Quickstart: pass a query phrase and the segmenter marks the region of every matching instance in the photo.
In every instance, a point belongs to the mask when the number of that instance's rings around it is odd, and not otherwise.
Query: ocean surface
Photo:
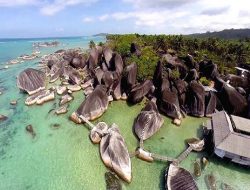
[[[32,42],[58,40],[61,44],[57,47],[40,48],[41,55],[47,54],[55,51],[59,49],[64,49],[80,47],[87,49],[89,41],[93,40],[96,42],[105,41],[105,37],[78,37],[76,38],[40,39],[18,39],[0,40],[0,91],[3,93],[0,96],[0,114],[6,115],[8,118],[5,122],[0,122],[0,190],[97,190],[102,190],[106,189],[105,174],[108,170],[104,165],[100,157],[99,150],[99,145],[93,145],[89,139],[89,132],[85,125],[76,125],[67,118],[74,112],[85,98],[82,91],[73,94],[74,99],[70,104],[68,113],[63,115],[58,116],[49,111],[58,106],[59,96],[53,101],[46,103],[40,107],[35,105],[29,107],[24,104],[27,95],[20,92],[16,85],[16,78],[19,72],[26,68],[31,67],[36,68],[38,64],[39,59],[14,65],[9,65],[8,69],[4,69],[8,61],[14,59],[23,54],[31,54],[33,50],[32,47]],[[250,190],[250,169],[245,168],[218,158],[214,156],[209,156],[204,153],[197,153],[193,152],[180,165],[194,174],[194,162],[205,155],[209,161],[208,166],[202,172],[202,176],[195,178],[200,190],[208,190],[207,175],[211,175],[215,176],[217,189],[224,189],[224,184],[228,184],[232,189],[239,190]],[[159,132],[149,139],[145,141],[145,148],[150,151],[158,154],[176,157],[186,148],[185,139],[195,137],[201,137],[201,124],[207,120],[206,118],[199,119],[192,117],[186,117],[180,127],[172,125],[170,118],[164,117],[164,125]],[[164,175],[169,163],[157,161],[150,163],[140,160],[134,157],[132,159],[132,172],[133,178],[130,184],[122,183],[123,189],[134,190],[147,190],[164,189]],[[120,128],[122,135],[125,139],[129,152],[133,152],[138,145],[138,141],[135,137],[132,131],[133,122],[144,105],[143,103],[133,106],[129,106],[123,101],[115,101],[110,104],[108,109],[101,118],[94,122],[104,121],[109,124],[116,123]],[[33,127],[37,137],[33,138],[26,132],[25,127],[30,123]],[[17,106],[10,105],[11,100],[18,100]],[[53,127],[56,125],[60,127]]]

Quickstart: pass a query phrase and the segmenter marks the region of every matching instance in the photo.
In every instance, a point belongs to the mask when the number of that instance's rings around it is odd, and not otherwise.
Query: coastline
[[[95,187],[102,190],[105,186],[104,174],[106,170],[100,159],[97,146],[93,145],[88,138],[88,131],[82,125],[78,126],[68,121],[68,117],[78,106],[84,97],[80,92],[74,95],[76,100],[72,102],[68,113],[63,116],[55,116],[47,113],[53,105],[52,101],[40,107],[36,106],[28,108],[24,104],[24,98],[27,96],[19,93],[10,76],[4,79],[7,73],[19,73],[21,69],[27,67],[27,65],[21,65],[12,67],[5,71],[6,73],[0,80],[4,82],[11,81],[9,86],[0,97],[2,99],[7,97],[7,100],[16,99],[20,100],[17,106],[11,112],[10,119],[0,129],[6,132],[1,133],[1,143],[5,144],[4,153],[0,158],[6,162],[1,170],[5,174],[1,174],[4,179],[9,182],[16,180],[17,184],[12,187],[10,183],[3,184],[3,189],[8,188],[17,189],[21,187],[28,188],[46,189],[45,183],[49,181],[47,189],[79,189],[84,186],[87,190]],[[190,117],[186,118],[180,128],[171,124],[170,119],[164,116],[165,123],[160,132],[156,133],[153,137],[145,142],[146,149],[175,157],[185,148],[184,139],[197,136],[199,126],[204,120]],[[125,138],[129,151],[133,151],[137,144],[137,140],[131,131],[134,119],[140,111],[143,105],[138,105],[130,107],[124,102],[120,101],[111,103],[111,105],[104,115],[95,122],[104,121],[110,124],[113,122],[118,124]],[[157,162],[152,164],[141,161],[136,158],[132,158],[133,182],[130,184],[124,184],[124,188],[129,189],[136,189],[146,187],[153,189],[160,187],[163,188],[163,172],[165,171],[167,164]],[[247,180],[249,172],[248,171],[230,163],[227,165],[216,158],[212,159],[206,171],[198,180],[199,189],[207,188],[204,182],[205,175],[212,172],[219,180],[228,183],[234,187],[238,187],[238,181],[231,184],[232,173],[238,170],[241,171],[232,176],[237,179],[241,178],[242,186],[245,184],[250,186]],[[38,135],[38,139],[34,141],[26,134],[24,129],[29,123],[33,124]],[[202,155],[195,153],[191,153],[190,157],[183,163],[183,167],[192,172],[193,168],[192,164],[195,159]],[[50,126],[55,123],[59,123],[62,127],[52,130]],[[14,174],[9,171],[12,167],[20,168]],[[5,104],[6,100],[0,104],[6,109],[11,109]],[[69,184],[63,181],[68,179],[73,181]],[[44,161],[45,166],[38,165]],[[48,169],[49,176],[45,176]],[[29,65],[35,66],[36,62]],[[38,184],[39,178],[43,178]],[[35,184],[29,184],[32,180]],[[141,179],[142,173],[145,177]],[[123,113],[128,113],[125,117]],[[164,134],[164,139],[161,138]],[[54,165],[59,163],[59,166]]]

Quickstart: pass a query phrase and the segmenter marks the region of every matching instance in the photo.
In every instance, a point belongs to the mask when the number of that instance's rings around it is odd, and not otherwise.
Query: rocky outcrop
[[[121,75],[123,71],[123,64],[124,66],[123,61],[121,55],[117,53],[115,53],[114,56],[114,66],[113,70],[119,75]]]
[[[62,95],[62,94],[66,93],[67,89],[67,87],[65,86],[57,86],[56,89],[56,91],[58,95]]]
[[[129,155],[128,150],[126,146],[125,141],[121,135],[118,126],[115,125],[115,124],[111,124],[113,125],[108,129],[108,134],[103,137],[102,137],[100,145],[100,151],[101,157],[105,165],[115,172],[117,175],[125,181],[129,183],[131,182],[132,176],[131,165],[131,161]]]
[[[48,101],[53,100],[54,100],[55,96],[55,95],[54,91],[48,90],[41,90],[43,91],[39,91],[39,92],[28,97],[27,98],[25,102],[25,104],[30,106],[31,105],[36,104],[40,105]]]
[[[230,114],[241,116],[245,116],[246,115],[247,107],[247,101],[245,97],[240,94],[237,90],[228,84],[224,82],[222,82],[222,86],[220,90],[218,90],[218,93],[217,93],[221,103],[222,103],[224,109]]]
[[[80,86],[76,84],[74,85],[69,85],[68,84],[67,89],[73,92],[80,91],[81,90],[81,86]]]
[[[100,142],[104,134],[108,132],[108,128],[109,128],[107,124],[104,122],[99,122],[95,127],[91,129],[90,136],[91,141],[95,144],[101,143]]]
[[[67,94],[63,96],[62,95],[59,105],[60,103],[60,107],[61,106],[73,100],[73,97],[68,94]]]
[[[187,99],[188,105],[188,109],[190,114],[197,117],[203,117],[205,112],[205,91],[202,85],[196,81],[191,81],[189,85],[188,100]]]
[[[54,112],[58,115],[62,114],[67,113],[68,109],[67,111],[67,106],[62,106],[60,107]]]
[[[131,43],[130,50],[131,53],[136,55],[139,56],[141,55],[141,51],[139,45],[138,45],[135,43]]]
[[[98,65],[99,59],[100,58],[99,53],[97,49],[97,47],[96,49],[95,47],[91,49],[90,52],[88,60],[88,69],[92,70]]]
[[[243,89],[250,88],[250,84],[247,78],[246,78],[239,76],[231,74],[229,74],[225,77],[225,81],[229,83],[232,86],[236,88],[236,87],[240,87],[245,88]]]
[[[217,103],[217,98],[215,92],[211,91],[209,91],[205,93],[205,107],[206,105],[205,112],[205,116],[207,117],[211,117],[212,115],[215,111]]]
[[[7,120],[9,118],[7,116],[0,114],[0,122]]]
[[[168,171],[165,177],[166,177],[166,186],[165,184],[166,189],[171,190],[198,190],[198,188],[190,172],[173,164],[170,164]]]
[[[210,60],[208,61],[202,61],[199,65],[199,70],[202,76],[204,76],[209,79],[213,79],[212,80],[219,76],[219,74],[218,69],[216,64],[215,64]]]
[[[99,117],[107,110],[108,106],[108,102],[107,89],[106,87],[102,85],[98,85],[92,93],[87,97],[76,111],[77,112],[72,113],[71,118],[75,123],[80,123],[82,122],[79,116],[83,116],[84,117],[88,120],[93,120]]]
[[[157,103],[160,110],[166,115],[174,119],[177,118],[177,119],[181,119],[181,112],[179,104],[178,96],[177,93],[173,92],[168,89],[167,89],[163,91],[162,94],[161,98],[159,99]]]
[[[135,85],[136,83],[137,71],[137,67],[136,63],[133,63],[125,67],[124,72],[124,77],[122,79],[122,89],[124,89],[124,91],[128,94]]]
[[[106,62],[106,66],[109,70],[111,67],[112,63],[111,63],[113,55],[113,51],[108,47],[106,47],[103,49],[103,53],[105,64]]]
[[[130,102],[134,104],[138,103],[142,101],[144,97],[145,96],[150,92],[154,93],[154,86],[152,81],[150,80],[146,80],[140,84],[138,84],[132,88],[131,92],[130,93],[128,98],[129,102]]]
[[[142,110],[138,116],[134,124],[134,130],[136,134],[139,139],[145,140],[149,138],[157,132],[161,127],[164,121],[159,112],[158,111],[156,104],[154,102],[150,101]]]
[[[45,89],[45,73],[44,73],[41,71],[35,69],[29,68],[27,69],[26,69],[19,74],[17,78],[17,87],[22,90],[28,92],[26,93],[30,94],[30,95],[35,93],[43,89]]]

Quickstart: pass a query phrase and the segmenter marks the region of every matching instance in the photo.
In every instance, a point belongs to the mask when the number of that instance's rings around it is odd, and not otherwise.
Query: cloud
[[[217,15],[222,14],[229,10],[230,7],[228,6],[225,7],[217,8],[203,10],[201,13],[203,15],[212,15],[210,16],[214,15]]]
[[[250,26],[250,22],[249,18],[250,12],[248,8],[250,5],[250,1],[246,0],[198,0],[189,0],[153,0],[122,0],[126,3],[130,3],[133,8],[132,11],[126,12],[118,12],[109,15],[108,19],[121,20],[129,20],[140,30],[149,31],[152,33],[181,33],[185,34],[190,33],[197,32],[216,31],[228,28],[242,28]]]
[[[40,4],[40,1],[38,0],[0,0],[0,7],[13,7],[20,6],[35,5]]]
[[[105,14],[99,17],[100,22],[101,21],[104,21],[108,19],[109,17],[109,15],[107,14]]]
[[[95,20],[91,17],[86,17],[82,19],[83,22],[88,23],[93,22]]]
[[[179,7],[185,4],[192,2],[192,3],[198,0],[123,0],[123,1],[128,3],[132,3],[135,8],[141,8],[139,9],[146,8],[151,8],[149,9],[156,8],[168,8]]]
[[[41,10],[40,10],[43,15],[52,16],[61,11],[65,9],[66,7],[80,5],[80,4],[85,5],[89,5],[98,1],[99,0],[55,0],[51,3],[48,3],[41,8]]]

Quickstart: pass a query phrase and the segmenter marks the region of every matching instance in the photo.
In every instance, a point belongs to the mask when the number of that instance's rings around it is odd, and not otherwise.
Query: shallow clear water
[[[82,91],[75,93],[73,102],[71,102],[68,113],[57,117],[53,112],[48,113],[54,106],[54,102],[58,103],[58,95],[56,101],[49,102],[41,106],[25,106],[24,101],[27,95],[20,93],[16,86],[16,77],[20,71],[27,67],[35,67],[37,60],[33,61],[11,66],[5,70],[0,70],[0,89],[3,93],[0,97],[0,113],[9,117],[9,119],[0,123],[0,190],[4,189],[19,190],[26,189],[47,190],[78,190],[82,189],[90,190],[105,189],[105,180],[104,175],[107,169],[102,162],[99,153],[99,146],[92,144],[88,137],[89,133],[88,129],[83,125],[77,125],[68,120],[69,115],[76,110],[79,105],[84,99]],[[164,125],[159,132],[145,142],[145,148],[155,153],[176,157],[184,150],[186,146],[184,142],[185,138],[199,137],[201,132],[201,125],[206,119],[200,119],[187,116],[180,128],[171,124],[171,120],[164,116],[165,121]],[[250,189],[250,170],[231,163],[227,163],[215,157],[208,157],[209,164],[197,181],[200,190],[204,190],[208,189],[205,180],[205,175],[213,173],[217,180],[217,189],[221,189],[221,182],[229,184],[237,190],[245,190]],[[137,146],[138,142],[133,133],[132,128],[134,120],[144,105],[140,104],[133,106],[129,106],[123,101],[117,101],[110,104],[108,109],[103,116],[96,121],[104,121],[110,124],[115,123],[120,127],[121,133],[125,139],[129,152],[133,152]],[[148,163],[132,157],[132,168],[133,178],[130,184],[123,183],[123,189],[164,189],[164,174],[168,164],[161,162]],[[13,59],[18,56],[24,53],[31,53],[32,49],[31,45],[33,40],[19,40],[21,41],[0,43],[0,68],[4,66],[9,59]],[[91,38],[84,38],[62,39],[67,46],[63,47],[79,47],[87,48],[88,43]],[[204,156],[204,153],[191,153],[189,156],[181,165],[186,169],[193,173],[193,162],[198,158]],[[25,127],[31,123],[37,135],[34,139],[25,131]],[[63,48],[61,47],[40,49],[43,54]],[[8,103],[14,99],[18,100],[17,106],[12,106]],[[106,39],[100,38],[93,38],[97,41],[103,41]],[[54,128],[52,124],[59,124],[60,128]]]

